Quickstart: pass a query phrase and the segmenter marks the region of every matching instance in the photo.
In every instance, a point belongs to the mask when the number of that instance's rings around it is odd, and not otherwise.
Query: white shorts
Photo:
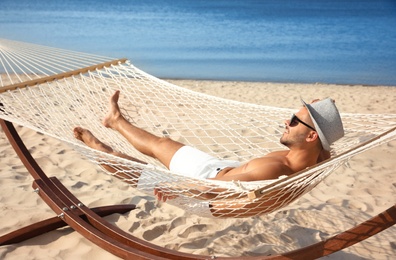
[[[228,160],[223,160],[219,159],[197,149],[190,146],[184,146],[175,153],[170,162],[169,169],[176,174],[182,175],[184,176],[203,179],[212,178],[216,177],[219,171],[227,167],[237,167],[241,165],[240,161]]]

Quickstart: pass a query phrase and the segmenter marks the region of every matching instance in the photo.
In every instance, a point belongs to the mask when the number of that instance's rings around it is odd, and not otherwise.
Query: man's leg
[[[103,125],[119,132],[139,151],[144,154],[157,159],[169,169],[170,162],[173,156],[184,144],[177,142],[165,137],[159,137],[148,132],[133,125],[124,118],[118,106],[118,101],[120,92],[116,91],[110,99],[109,106],[109,111],[103,121]]]

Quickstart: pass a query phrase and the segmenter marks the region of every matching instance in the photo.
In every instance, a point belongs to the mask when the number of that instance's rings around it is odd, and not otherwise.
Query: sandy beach
[[[189,253],[222,256],[257,256],[285,252],[312,244],[351,227],[383,211],[395,203],[396,186],[395,169],[396,141],[389,142],[352,158],[347,165],[341,167],[309,193],[282,210],[265,216],[240,219],[220,219],[186,216],[182,210],[164,203],[159,203],[152,197],[139,193],[117,179],[102,173],[99,168],[91,163],[64,143],[26,128],[18,127],[19,132],[32,154],[47,174],[56,177],[86,205],[93,207],[106,205],[132,203],[139,208],[124,215],[115,214],[105,218],[110,222],[138,237],[157,245]],[[196,91],[239,101],[288,108],[297,108],[301,105],[300,97],[307,101],[317,98],[331,97],[335,100],[341,113],[396,113],[396,87],[316,84],[302,84],[218,81],[168,80],[169,82]],[[1,192],[0,236],[32,223],[54,216],[53,212],[31,188],[32,179],[10,145],[2,130],[0,130],[0,182]],[[0,259],[119,259],[96,246],[68,227],[57,230],[17,244],[0,247]],[[393,259],[396,255],[396,228],[395,226],[361,243],[326,257],[326,259]]]

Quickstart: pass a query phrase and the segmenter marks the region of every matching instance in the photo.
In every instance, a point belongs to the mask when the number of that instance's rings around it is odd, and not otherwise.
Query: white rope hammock
[[[112,61],[108,58],[13,41],[0,39],[1,84],[0,95],[0,118],[30,128],[68,143],[96,164],[112,166],[118,171],[112,174],[131,184],[136,183],[141,172],[145,171],[144,180],[139,180],[139,188],[151,195],[154,187],[158,186],[179,196],[175,199],[168,202],[184,208],[188,212],[204,216],[227,217],[247,217],[271,212],[287,205],[309,191],[352,156],[380,144],[395,139],[396,114],[341,114],[345,130],[345,137],[334,144],[331,159],[304,171],[278,180],[247,182],[226,182],[188,178],[169,171],[158,162],[139,153],[117,132],[102,126],[101,121],[107,111],[108,98],[116,90],[121,90],[120,104],[127,119],[140,127],[160,136],[167,136],[221,158],[237,160],[243,162],[255,157],[260,157],[272,151],[285,149],[278,141],[284,129],[280,127],[284,119],[289,117],[295,111],[288,109],[243,103],[219,98],[195,92],[176,86],[154,77],[136,68],[127,60]],[[144,165],[94,150],[74,138],[72,129],[77,126],[88,128],[97,137],[116,150],[149,163]],[[205,194],[212,194],[210,198]]]

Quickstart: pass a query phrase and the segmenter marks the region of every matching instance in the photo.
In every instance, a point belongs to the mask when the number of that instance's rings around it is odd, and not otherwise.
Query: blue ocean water
[[[350,0],[346,1],[330,0],[156,0],[17,0],[1,0],[0,11],[0,37],[86,52],[117,58],[127,57],[139,68],[155,76],[163,78],[179,78],[260,81],[285,82],[320,82],[345,84],[396,85],[396,0]]]

